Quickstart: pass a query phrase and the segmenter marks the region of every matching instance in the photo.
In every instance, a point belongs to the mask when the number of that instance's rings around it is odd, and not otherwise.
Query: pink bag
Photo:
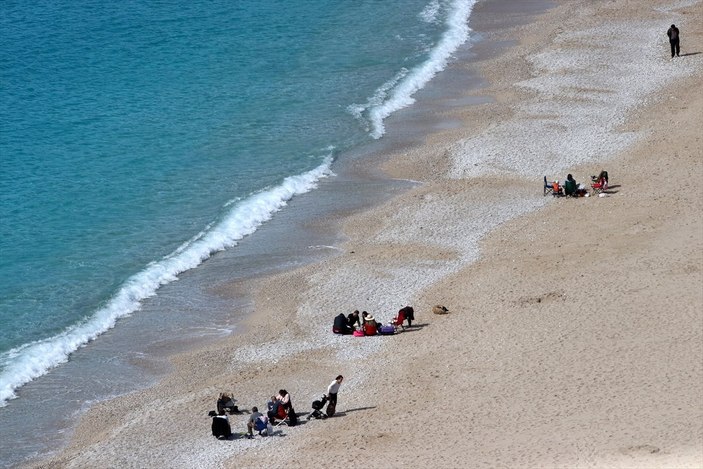
[[[363,331],[361,330],[356,330],[353,332],[353,336],[358,337],[363,337],[365,335]]]

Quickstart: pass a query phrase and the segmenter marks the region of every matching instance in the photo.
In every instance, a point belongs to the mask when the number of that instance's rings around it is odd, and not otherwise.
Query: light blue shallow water
[[[412,102],[412,95],[442,69],[453,51],[469,37],[466,25],[474,0],[406,0],[402,2],[326,2],[314,0],[238,2],[197,0],[186,2],[3,2],[0,6],[0,325],[0,406],[10,404],[18,388],[66,361],[77,348],[100,336],[183,272],[197,267],[214,252],[233,248],[297,195],[313,190],[320,179],[328,176],[335,156],[384,135],[383,119]]]

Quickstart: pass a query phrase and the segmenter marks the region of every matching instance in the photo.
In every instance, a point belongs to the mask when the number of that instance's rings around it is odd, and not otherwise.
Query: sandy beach
[[[500,15],[502,2],[489,1],[477,4],[472,26],[484,35],[483,45],[506,44],[500,54],[464,65],[480,72],[488,84],[474,94],[492,98],[484,104],[458,107],[445,117],[463,124],[429,135],[424,143],[387,156],[381,167],[390,177],[418,181],[417,185],[378,207],[318,223],[336,226],[346,238],[337,255],[293,271],[230,286],[219,293],[225,298],[252,295],[251,313],[240,334],[173,358],[174,372],[153,387],[95,405],[82,416],[67,449],[26,467],[341,467],[702,468],[703,462],[703,204],[697,184],[703,177],[703,5],[702,1],[561,1],[523,25]],[[219,392],[232,391],[241,409],[260,408],[281,387],[290,392],[302,425],[281,428],[274,437],[220,441],[211,436],[208,415]],[[413,305],[417,314],[413,327],[392,337],[338,337],[330,332],[334,315],[362,309],[387,323],[403,305]],[[610,189],[603,197],[557,198],[542,195],[542,177],[564,180],[568,172],[585,184],[603,168],[610,173]],[[334,418],[306,421],[304,417],[337,374],[345,375]],[[674,22],[681,30],[682,56],[670,60],[666,29]],[[248,412],[230,416],[234,432],[244,434]],[[444,304],[451,312],[442,316],[430,313],[433,305]]]

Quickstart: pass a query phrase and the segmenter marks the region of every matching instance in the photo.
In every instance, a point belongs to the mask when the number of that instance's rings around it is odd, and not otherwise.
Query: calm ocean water
[[[413,103],[413,95],[444,67],[453,52],[468,39],[467,19],[476,0],[405,0],[401,2],[325,2],[318,0],[273,1],[103,2],[70,0],[65,2],[3,2],[0,6],[0,326],[0,406],[11,407],[23,385],[64,365],[76,350],[119,324],[119,318],[138,313],[145,299],[160,295],[163,288],[219,251],[236,249],[239,242],[284,209],[293,197],[314,190],[322,178],[330,177],[337,156],[383,136],[385,117]]]

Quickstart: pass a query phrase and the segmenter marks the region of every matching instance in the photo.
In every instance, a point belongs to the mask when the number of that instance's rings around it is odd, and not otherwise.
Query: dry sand
[[[383,167],[390,175],[420,181],[417,187],[372,210],[346,217],[340,224],[348,238],[339,256],[292,272],[232,287],[222,295],[253,292],[253,310],[243,333],[174,359],[175,372],[155,387],[93,406],[83,417],[68,448],[38,465],[44,467],[547,467],[703,467],[703,222],[699,183],[703,178],[703,4],[699,1],[574,1],[563,1],[528,25],[493,32],[488,40],[519,39],[504,54],[479,63],[494,102],[455,111],[465,126],[430,136],[425,144],[393,156]],[[336,417],[281,430],[277,437],[218,441],[210,435],[207,414],[220,390],[233,390],[241,408],[263,407],[269,395],[282,387],[291,392],[297,412],[304,415],[337,373],[345,374]],[[386,321],[405,303],[416,307],[417,326],[393,337],[342,338],[329,333],[334,314],[363,308]],[[610,172],[611,192],[604,198],[555,199],[541,195],[542,175],[562,179],[570,171],[581,182],[602,168]],[[665,31],[672,22],[681,27],[683,57],[670,61]],[[244,432],[247,413],[230,417],[235,431]],[[452,313],[440,317],[429,313],[433,304],[445,304]]]

